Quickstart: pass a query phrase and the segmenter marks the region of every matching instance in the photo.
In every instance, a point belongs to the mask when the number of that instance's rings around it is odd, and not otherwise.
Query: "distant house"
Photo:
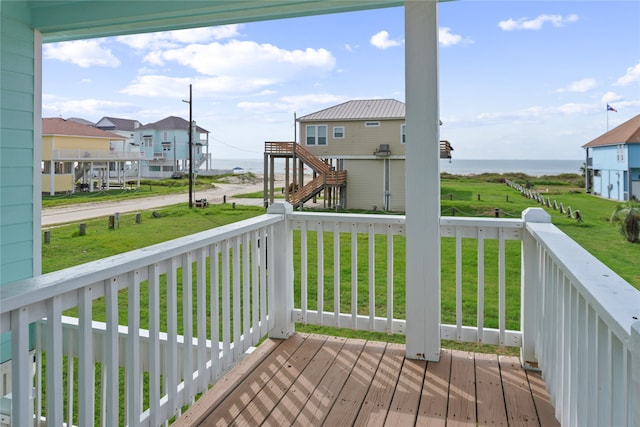
[[[379,209],[387,211],[405,211],[405,103],[392,99],[375,99],[373,100],[353,100],[298,118],[301,145],[314,155],[328,162],[337,170],[345,170],[348,174],[345,194],[344,207],[348,209]],[[452,149],[448,142],[442,141],[440,156],[450,158]]]
[[[116,133],[126,138],[125,143],[128,145],[133,145],[135,141],[134,135],[134,131],[138,128],[142,126],[142,123],[137,120],[121,118],[107,117],[102,117],[94,126],[100,129],[111,132]]]
[[[137,120],[121,118],[109,117],[104,116],[94,126],[102,130],[115,133],[124,137],[125,139],[122,143],[117,146],[112,145],[111,149],[120,152],[128,152],[139,153],[140,151],[139,147],[135,145],[134,131],[143,124]],[[122,171],[128,176],[137,176],[137,171],[135,168],[138,163],[128,163],[122,166]],[[113,169],[114,165],[112,165],[112,169],[109,171],[111,176],[117,175],[120,171]]]
[[[640,200],[640,114],[614,128],[584,145],[586,152],[586,191],[605,198],[622,201],[633,199]]]
[[[170,177],[176,172],[183,172],[188,170],[189,154],[189,122],[179,117],[171,116],[157,122],[144,125],[134,129],[134,140],[133,144],[142,154],[143,159],[141,176],[151,178],[163,178]],[[210,132],[196,125],[194,121],[193,134],[193,167],[195,171],[200,168],[209,169],[208,136]]]
[[[140,155],[135,153],[116,151],[113,147],[122,147],[125,138],[115,133],[106,131],[71,120],[67,120],[60,118],[42,118],[42,192],[53,194],[63,192],[72,192],[79,189],[92,191],[96,186],[107,188],[112,184],[108,172],[110,168],[121,170],[119,166],[125,162],[140,162]],[[123,176],[120,184],[124,185]]]

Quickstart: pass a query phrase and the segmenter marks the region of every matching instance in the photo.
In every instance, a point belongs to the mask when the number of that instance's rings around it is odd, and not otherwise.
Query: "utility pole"
[[[189,208],[193,208],[193,199],[192,195],[193,191],[193,166],[192,135],[192,122],[192,83],[189,86],[189,101],[182,100],[189,104],[189,128],[188,132],[189,166]]]

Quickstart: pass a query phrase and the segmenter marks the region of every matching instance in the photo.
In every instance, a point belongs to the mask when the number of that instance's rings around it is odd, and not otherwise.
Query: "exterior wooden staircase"
[[[288,202],[294,207],[298,207],[318,194],[327,187],[346,187],[347,175],[346,171],[335,171],[326,163],[300,145],[295,142],[265,142],[265,153],[270,155],[285,156],[291,155],[292,157],[300,159],[303,163],[312,169],[317,175],[313,180],[305,184],[303,187],[293,191],[289,196]]]

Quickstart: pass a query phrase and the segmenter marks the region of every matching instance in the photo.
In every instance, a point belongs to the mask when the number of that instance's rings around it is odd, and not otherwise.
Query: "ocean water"
[[[496,173],[519,172],[532,176],[555,175],[566,173],[580,174],[580,168],[583,164],[584,160],[485,160],[457,159],[440,160],[440,171],[458,175],[466,175],[486,173]],[[264,173],[264,159],[212,159],[212,169],[221,170],[231,170],[235,168],[240,168],[247,172]],[[275,159],[275,173],[284,173],[285,165],[283,159]]]

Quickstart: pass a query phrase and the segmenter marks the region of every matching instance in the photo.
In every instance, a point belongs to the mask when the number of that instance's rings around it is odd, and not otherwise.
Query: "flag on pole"
[[[617,112],[617,110],[608,104],[607,105],[607,111],[610,111]]]

